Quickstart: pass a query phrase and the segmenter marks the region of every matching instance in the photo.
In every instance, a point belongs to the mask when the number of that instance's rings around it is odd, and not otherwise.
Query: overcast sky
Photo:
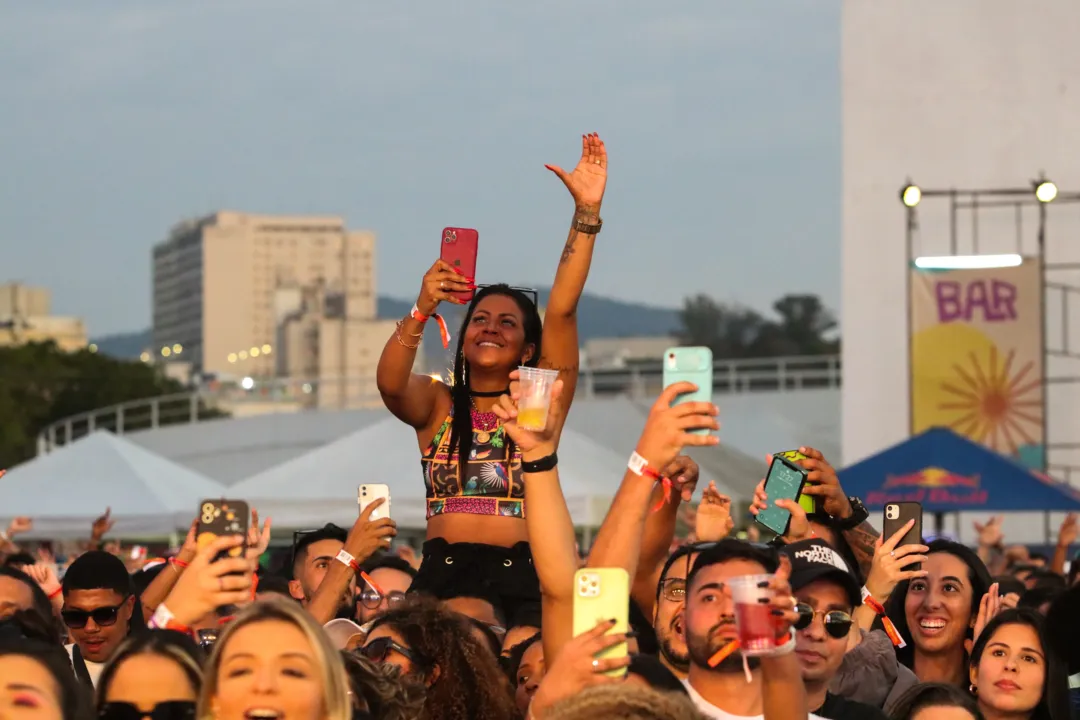
[[[834,309],[839,303],[839,0],[678,0],[545,0],[541,3],[414,0],[400,5],[349,0],[48,0],[0,0],[0,118],[0,279],[47,285],[54,291],[54,312],[84,316],[93,335],[146,328],[150,320],[150,249],[178,219],[225,208],[255,212],[344,214],[350,226],[378,232],[378,292],[411,298],[438,251],[439,230],[446,225],[477,227],[481,237],[480,283],[550,284],[572,210],[567,192],[542,164],[574,165],[583,132],[599,131],[610,149],[610,179],[601,235],[588,289],[598,294],[676,307],[688,293],[702,292],[763,308],[785,291],[819,292]]]

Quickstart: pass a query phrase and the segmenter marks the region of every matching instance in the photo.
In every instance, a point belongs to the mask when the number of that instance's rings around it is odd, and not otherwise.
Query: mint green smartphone
[[[663,386],[666,388],[678,382],[691,382],[699,388],[696,392],[683,394],[676,397],[674,405],[686,402],[705,402],[712,403],[713,387],[713,358],[711,349],[707,347],[673,347],[665,351],[663,365]],[[703,435],[711,433],[709,428],[699,428],[689,432]]]

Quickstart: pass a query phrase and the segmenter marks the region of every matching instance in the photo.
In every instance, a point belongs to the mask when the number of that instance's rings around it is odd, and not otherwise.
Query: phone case
[[[465,277],[475,279],[478,249],[478,231],[474,229],[448,227],[443,229],[441,241],[441,259],[455,268]],[[450,293],[455,297],[465,302],[470,302],[474,295],[473,291]]]
[[[783,535],[787,532],[791,517],[791,512],[774,505],[775,501],[784,498],[795,501],[799,497],[806,482],[806,471],[781,455],[775,455],[766,477],[765,488],[769,501],[769,506],[757,514],[756,522],[779,535]]]
[[[197,546],[200,550],[220,537],[228,535],[241,535],[246,538],[249,525],[250,511],[247,503],[241,500],[207,499],[200,504],[199,519],[196,538]],[[240,546],[228,551],[215,559],[220,559],[228,554],[234,557],[240,557],[244,549]]]
[[[629,576],[623,568],[588,568],[577,571],[574,581],[575,591],[573,605],[573,635],[577,636],[595,628],[599,622],[615,619],[616,623],[608,634],[627,633],[629,628]],[[625,642],[596,654],[596,659],[625,657],[629,651]],[[612,677],[623,677],[627,672],[623,668],[604,673]]]
[[[917,502],[894,502],[886,504],[883,512],[882,539],[888,539],[910,520],[915,518],[915,524],[902,538],[897,547],[912,544],[922,544],[922,528],[923,510],[921,504]],[[914,563],[903,567],[907,570],[916,570],[921,569],[921,563]]]
[[[800,494],[796,502],[809,514],[813,514],[816,510],[816,498],[811,495]],[[797,450],[791,450],[773,454],[779,455],[797,465],[800,460],[808,459],[806,455]]]
[[[678,382],[691,382],[699,388],[695,393],[687,393],[677,396],[673,404],[677,405],[686,402],[712,402],[713,388],[713,358],[711,349],[707,347],[673,347],[665,351],[663,367],[663,386],[666,388]],[[705,435],[711,432],[707,427],[689,431],[695,434]]]
[[[370,520],[375,520],[391,517],[390,492],[388,485],[384,484],[365,484],[358,487],[358,502],[360,515],[371,503],[380,498],[386,501],[372,512]]]

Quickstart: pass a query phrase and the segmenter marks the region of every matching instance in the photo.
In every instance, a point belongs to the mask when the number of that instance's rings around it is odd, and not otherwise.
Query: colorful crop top
[[[464,472],[458,472],[458,449],[450,447],[451,427],[453,415],[452,411],[440,427],[422,457],[422,466],[427,498],[427,518],[446,513],[459,513],[524,518],[524,490],[520,451],[516,447],[508,464],[506,459],[508,438],[501,424],[490,432],[474,427],[470,457]]]

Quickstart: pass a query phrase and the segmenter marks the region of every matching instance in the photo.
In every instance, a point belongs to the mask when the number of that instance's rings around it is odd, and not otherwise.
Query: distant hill
[[[680,326],[678,310],[625,302],[585,293],[579,303],[579,326],[581,342],[600,337],[660,336],[673,334]],[[137,359],[142,351],[151,345],[151,330],[117,334],[92,339],[102,353],[122,359]],[[407,314],[411,309],[413,301],[380,296],[377,303],[377,313],[380,318],[398,318]],[[455,307],[447,309],[446,316],[453,334],[460,325],[462,311]],[[542,288],[539,294],[541,307],[546,305],[550,291]],[[430,348],[436,352],[442,348]]]

